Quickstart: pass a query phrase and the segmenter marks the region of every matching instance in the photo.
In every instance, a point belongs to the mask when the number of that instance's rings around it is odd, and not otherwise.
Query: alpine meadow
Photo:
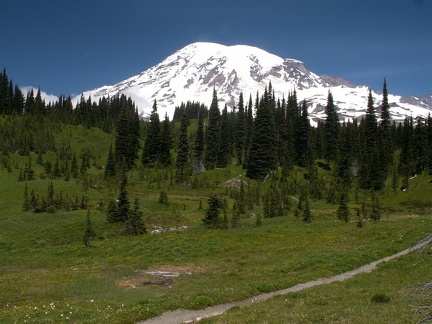
[[[4,68],[0,77],[0,323],[138,323],[178,309],[195,310],[246,299],[311,281],[341,274],[407,249],[430,236],[432,227],[432,115],[406,116],[402,119],[392,118],[386,79],[378,105],[370,89],[362,113],[353,118],[340,118],[337,92],[326,91],[326,104],[312,122],[309,115],[314,99],[300,98],[295,87],[279,98],[270,80],[262,91],[245,89],[229,104],[220,100],[216,81],[210,85],[206,103],[191,98],[176,106],[172,116],[158,113],[158,101],[154,99],[149,116],[141,114],[134,99],[123,93],[93,98],[84,94],[77,100],[62,96],[53,102],[44,101],[41,90],[24,93]],[[277,296],[249,306],[234,307],[222,315],[201,320],[206,323],[424,323],[432,320],[432,246],[430,242],[425,247],[380,265],[373,271],[350,279]]]

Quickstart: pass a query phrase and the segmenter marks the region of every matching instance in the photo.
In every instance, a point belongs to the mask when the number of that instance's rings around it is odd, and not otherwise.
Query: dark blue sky
[[[389,93],[405,95],[417,95],[432,93],[432,0],[185,0],[0,0],[0,68],[6,67],[8,76],[19,86],[35,86],[50,94],[76,94],[104,85],[110,85],[137,74],[158,63],[177,50],[195,41],[208,41],[227,45],[242,44],[255,46],[282,57],[300,59],[311,70],[316,73],[343,77],[359,85],[367,85],[379,92],[382,88],[383,78],[387,79]]]

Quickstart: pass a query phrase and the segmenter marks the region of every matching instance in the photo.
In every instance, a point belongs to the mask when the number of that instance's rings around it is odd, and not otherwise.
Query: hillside
[[[200,309],[289,287],[318,278],[337,275],[406,249],[430,233],[432,222],[432,118],[406,118],[403,123],[392,123],[386,114],[388,108],[384,103],[379,124],[369,93],[366,118],[359,122],[339,123],[331,95],[326,105],[326,122],[311,128],[305,103],[300,103],[292,93],[283,106],[274,101],[270,86],[254,104],[244,102],[235,113],[220,109],[216,91],[208,110],[198,104],[187,104],[180,120],[159,119],[156,104],[148,120],[142,120],[132,99],[123,95],[103,98],[98,103],[83,99],[75,108],[67,97],[47,105],[38,92],[25,98],[11,82],[3,82],[12,86],[13,91],[0,91],[0,292],[0,322],[34,322],[133,323],[175,309]],[[411,265],[411,273],[421,273],[396,288],[381,284],[367,294],[391,296],[391,300],[399,300],[404,290],[427,284],[429,252],[417,255],[419,262]],[[410,300],[399,302],[387,316],[392,322],[403,316],[410,321],[419,321],[425,315],[411,311]],[[349,299],[362,300],[353,290],[346,290]],[[369,314],[359,314],[361,322],[370,322]],[[398,268],[397,276],[403,277],[406,272]],[[336,316],[342,317],[346,313],[340,308]],[[393,282],[386,276],[381,282]],[[0,80],[9,80],[3,73]]]

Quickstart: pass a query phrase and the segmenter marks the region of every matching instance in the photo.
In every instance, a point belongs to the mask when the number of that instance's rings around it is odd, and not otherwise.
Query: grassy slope
[[[189,225],[188,231],[133,237],[124,236],[122,226],[105,223],[106,215],[97,208],[100,199],[106,205],[107,199],[116,195],[115,189],[106,186],[88,190],[92,222],[97,235],[92,248],[85,248],[82,242],[84,232],[86,211],[82,210],[67,213],[41,214],[21,212],[24,188],[24,182],[17,183],[19,171],[15,167],[11,173],[0,167],[0,323],[29,321],[57,323],[63,321],[90,322],[131,322],[156,315],[168,309],[185,308],[199,308],[238,299],[289,286],[319,277],[337,274],[404,249],[432,231],[432,220],[427,200],[431,192],[430,176],[422,176],[412,180],[411,191],[383,197],[382,206],[396,206],[398,217],[390,216],[377,223],[368,223],[359,230],[354,224],[335,221],[334,208],[320,201],[313,203],[314,221],[309,225],[291,216],[264,220],[262,227],[254,227],[254,219],[242,218],[240,228],[223,231],[204,230],[200,225],[204,212],[198,209],[200,199],[205,203],[207,195],[214,190],[225,191],[217,185],[242,172],[240,168],[212,171],[197,177],[210,183],[207,190],[195,190],[171,186],[165,171],[147,173],[144,180],[131,179],[128,191],[131,199],[136,196],[140,199],[147,225]],[[88,146],[95,154],[95,165],[90,172],[96,177],[102,172],[99,166],[104,165],[111,137],[98,130],[67,126],[55,139],[59,142],[69,141],[76,153]],[[189,274],[183,274],[174,280],[169,287],[143,284],[151,279],[136,272],[150,267],[159,268],[186,269]],[[62,190],[65,194],[81,196],[84,189],[81,181],[54,180],[53,184],[56,192]],[[45,196],[49,180],[36,180],[28,182],[29,188]],[[168,189],[169,206],[158,204],[158,197],[161,189]],[[140,283],[137,289],[123,287],[120,283],[128,279]],[[305,305],[309,293],[304,291],[296,301]],[[22,166],[27,158],[11,155],[11,159]],[[431,273],[419,266],[415,272],[429,278]],[[382,274],[383,287],[389,289],[391,280]],[[299,309],[299,314],[317,312],[306,307]],[[337,309],[335,317],[345,315],[342,307]],[[36,175],[44,171],[34,163]],[[349,299],[356,300],[361,297],[353,293]],[[315,321],[311,315],[305,315],[306,321]],[[155,179],[159,176],[166,179],[159,184]],[[236,315],[245,318],[248,310]],[[422,211],[423,216],[407,216]],[[320,312],[326,315],[324,303]],[[375,285],[362,288],[372,290]],[[330,287],[342,287],[342,283]],[[330,286],[313,289],[329,289]],[[390,295],[398,293],[391,290]]]

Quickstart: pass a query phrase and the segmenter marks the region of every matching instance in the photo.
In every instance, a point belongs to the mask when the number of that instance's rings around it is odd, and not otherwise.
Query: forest
[[[103,173],[103,182],[117,182],[121,188],[121,175],[133,170],[164,169],[175,175],[171,181],[179,185],[189,187],[200,187],[190,176],[209,170],[227,167],[234,164],[242,166],[247,179],[271,182],[266,192],[259,193],[256,202],[262,200],[264,217],[282,216],[291,209],[290,195],[299,195],[298,209],[303,211],[308,199],[325,199],[328,203],[339,204],[338,218],[348,221],[350,212],[347,205],[351,197],[358,203],[363,199],[377,200],[377,191],[408,190],[410,177],[432,170],[432,117],[407,117],[402,124],[390,119],[386,80],[384,79],[382,105],[376,108],[370,93],[364,117],[358,120],[340,123],[331,91],[328,95],[325,120],[320,121],[316,127],[311,127],[308,117],[308,101],[298,102],[295,89],[288,94],[287,100],[275,97],[270,83],[261,96],[257,93],[254,101],[251,96],[245,101],[241,93],[236,106],[230,112],[226,106],[221,111],[215,89],[209,109],[201,103],[188,102],[176,108],[172,122],[166,117],[161,121],[157,111],[156,99],[148,119],[141,119],[133,101],[123,95],[100,99],[97,103],[83,96],[74,108],[70,98],[61,96],[57,102],[45,104],[39,91],[35,94],[31,90],[25,98],[19,87],[9,80],[5,69],[0,76],[0,112],[2,119],[0,134],[1,163],[8,169],[12,167],[7,154],[14,153],[30,157],[26,164],[20,166],[19,181],[29,181],[35,178],[30,153],[37,155],[36,163],[43,164],[45,171],[40,177],[69,179],[83,176],[91,166],[93,151],[74,152],[68,143],[56,144],[52,132],[67,124],[99,128],[113,137],[105,165],[96,165]],[[291,176],[295,168],[302,168],[305,181],[299,182]],[[242,193],[236,204],[240,213],[244,213],[246,200]],[[41,161],[48,151],[55,152],[55,163]],[[317,169],[331,170],[331,177],[323,176]],[[125,222],[129,217],[125,214],[117,217]],[[379,209],[375,212],[371,218],[379,219]],[[221,220],[217,220],[212,226],[221,226]],[[193,129],[190,121],[195,121]]]

